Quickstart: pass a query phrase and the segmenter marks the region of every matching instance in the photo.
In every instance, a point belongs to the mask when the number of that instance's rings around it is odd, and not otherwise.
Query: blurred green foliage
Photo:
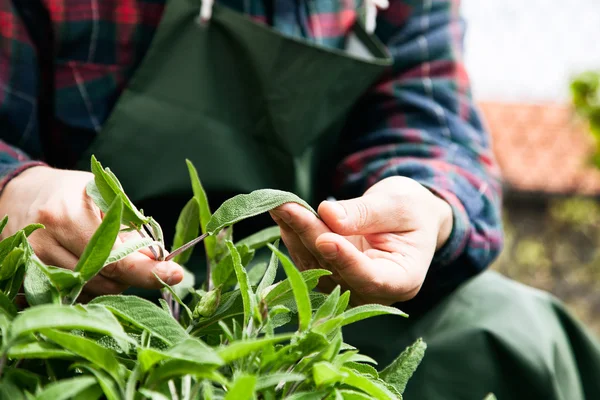
[[[520,282],[551,292],[565,302],[579,318],[597,334],[600,334],[600,201],[592,198],[572,197],[570,198],[539,200],[535,202],[506,203],[504,213],[504,219],[506,239],[505,249],[493,267],[504,274]]]
[[[600,168],[600,71],[588,71],[577,76],[571,84],[572,101],[578,114],[585,118],[588,122],[590,131],[595,139],[596,143],[596,151],[592,158],[593,164]]]

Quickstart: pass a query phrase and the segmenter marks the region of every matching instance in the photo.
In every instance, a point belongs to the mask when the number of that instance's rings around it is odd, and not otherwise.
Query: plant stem
[[[202,235],[183,245],[168,255],[165,259],[165,261],[168,261],[172,259],[181,253],[196,245],[198,243],[204,239],[208,236],[208,233],[206,233]]]
[[[199,393],[202,381],[200,380],[194,384],[194,385],[191,390],[190,397],[190,399],[196,399],[196,398]]]
[[[145,237],[152,236],[147,234],[145,229],[144,227],[140,230],[138,230],[139,235],[143,238],[147,238]],[[155,250],[153,246],[149,246],[149,248],[153,255],[156,261],[157,259],[158,261],[158,255]]]
[[[169,380],[168,382],[168,386],[171,394],[171,399],[174,400],[179,400],[178,394],[177,393],[177,389],[173,380]]]
[[[2,376],[4,367],[6,363],[7,359],[7,352],[3,352],[1,357],[0,358],[0,379]]]

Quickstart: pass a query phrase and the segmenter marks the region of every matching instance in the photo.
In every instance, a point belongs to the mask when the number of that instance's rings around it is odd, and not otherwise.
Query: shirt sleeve
[[[502,249],[502,234],[500,209],[501,193],[498,169],[491,150],[490,139],[471,97],[469,82],[462,60],[463,22],[459,17],[459,0],[392,0],[389,8],[378,17],[376,34],[388,48],[393,58],[393,65],[355,107],[342,136],[342,158],[336,169],[336,182],[340,197],[358,196],[376,182],[390,176],[404,176],[414,179],[448,202],[452,208],[454,220],[453,230],[447,243],[436,254],[421,292],[443,292],[443,287],[449,290],[488,266]]]
[[[0,194],[8,181],[30,167],[45,164],[30,157],[27,151],[39,152],[39,139],[37,129],[37,108],[36,89],[37,81],[35,52],[22,21],[10,6],[4,13],[0,8]]]

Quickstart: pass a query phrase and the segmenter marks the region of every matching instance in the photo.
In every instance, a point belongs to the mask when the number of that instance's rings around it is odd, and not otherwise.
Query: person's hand
[[[42,223],[46,228],[35,231],[30,237],[29,241],[37,256],[46,264],[73,270],[86,245],[101,222],[102,214],[100,210],[86,193],[85,189],[88,182],[93,179],[93,174],[87,172],[59,170],[37,165],[23,172],[7,184],[0,198],[0,215],[8,215],[9,221],[1,237],[9,236],[30,223]],[[81,299],[86,300],[96,295],[120,293],[130,286],[153,289],[162,287],[152,272],[171,285],[181,281],[183,277],[182,267],[173,262],[157,262],[148,249],[133,254],[118,262],[107,266],[85,286]],[[137,232],[120,234],[115,246],[133,237],[140,237]]]
[[[447,241],[452,229],[453,217],[450,205],[414,180],[402,177],[390,177],[374,185],[361,197],[349,200],[321,203],[318,209],[321,220],[303,207],[294,203],[287,203],[271,211],[271,216],[280,227],[283,240],[293,260],[299,269],[323,268],[331,271],[332,275],[320,279],[319,288],[329,292],[338,284],[344,289],[350,290],[353,304],[377,303],[387,305],[412,299],[420,290],[435,252]]]

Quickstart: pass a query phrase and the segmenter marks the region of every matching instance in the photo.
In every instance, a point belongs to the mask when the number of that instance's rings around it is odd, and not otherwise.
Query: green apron
[[[174,225],[174,219],[157,217],[162,210],[180,210],[183,203],[169,202],[152,203],[153,199],[189,199],[191,191],[184,158],[194,161],[211,200],[262,188],[277,188],[294,192],[313,203],[328,193],[326,165],[345,118],[356,101],[391,62],[382,45],[356,25],[346,51],[320,48],[301,40],[284,36],[229,9],[216,6],[210,24],[203,28],[196,23],[200,2],[191,0],[170,0],[151,47],[80,166],[87,169],[90,153],[115,172],[134,201],[139,204],[154,204],[155,208],[142,207],[165,226]],[[406,390],[408,399],[480,399],[489,391],[495,391],[501,399],[600,399],[596,377],[600,378],[598,347],[568,316],[554,300],[508,281],[492,273],[484,273],[460,288],[427,314],[407,319],[379,318],[345,329],[346,340],[385,365],[417,337],[424,337],[429,346],[425,360]]]

